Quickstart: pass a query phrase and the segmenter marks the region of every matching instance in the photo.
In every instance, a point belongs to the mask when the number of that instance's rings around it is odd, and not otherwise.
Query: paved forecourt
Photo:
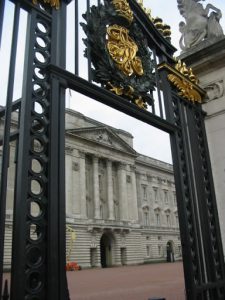
[[[174,263],[163,263],[147,265],[137,266],[118,267],[103,269],[89,269],[80,271],[68,272],[67,273],[71,300],[142,300],[147,300],[153,298],[166,298],[166,300],[185,300],[185,292],[182,262],[176,262]]]

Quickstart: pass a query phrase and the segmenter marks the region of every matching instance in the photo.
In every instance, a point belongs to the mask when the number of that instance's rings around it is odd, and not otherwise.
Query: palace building
[[[114,128],[87,117],[82,114],[72,110],[66,110],[66,147],[65,151],[66,169],[66,211],[67,261],[76,262],[83,268],[114,266],[149,263],[155,261],[172,261],[181,259],[181,246],[178,219],[177,204],[172,165],[143,155],[135,151],[133,147],[133,136],[128,132]],[[15,144],[12,143],[10,160],[9,173],[11,174],[8,186],[8,196],[6,221],[5,269],[10,267],[13,201],[13,181],[15,153]],[[29,213],[37,216],[41,214],[40,207],[36,207],[34,201]],[[37,228],[34,227],[29,237],[35,239]],[[37,161],[32,168],[38,168]],[[34,185],[34,190],[39,188]]]
[[[136,152],[133,148],[133,136],[128,132],[108,126],[72,110],[67,110],[66,122],[66,210],[67,224],[75,230],[76,238],[70,252],[69,259],[84,267],[138,264],[150,262],[156,260],[172,260],[181,258],[181,246],[179,234],[178,215],[172,165],[148,157]],[[70,244],[71,234],[69,231],[67,235],[68,249]]]

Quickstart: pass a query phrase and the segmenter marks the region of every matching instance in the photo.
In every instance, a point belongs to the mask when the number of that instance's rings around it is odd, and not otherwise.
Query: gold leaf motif
[[[112,25],[107,28],[108,39],[107,44],[107,48],[111,57],[115,62],[117,66],[126,76],[130,76],[134,74],[142,76],[144,72],[141,59],[135,55],[138,53],[138,47],[129,35],[129,31],[127,28],[117,25]]]
[[[126,1],[128,0],[112,0],[112,4],[114,5],[115,9],[119,16],[123,17],[128,20],[129,23],[132,23],[133,19],[133,14],[132,10],[131,10],[128,2]]]
[[[32,0],[33,2],[33,4],[37,4],[39,2],[43,2],[47,4],[50,4],[51,7],[56,7],[54,8],[59,9],[60,5],[60,0]]]
[[[119,96],[126,96],[130,99],[139,107],[143,109],[147,109],[147,105],[145,101],[144,102],[141,96],[140,96],[136,99],[134,99],[134,88],[132,86],[128,86],[126,89],[122,87],[117,87],[112,84],[113,83],[108,82],[108,86],[111,88],[109,90]]]
[[[188,69],[184,61],[183,64],[180,59],[179,62],[178,60],[175,66],[175,69],[190,80],[192,82],[196,84],[200,83],[199,82],[199,80],[197,78],[193,73],[192,67]]]
[[[192,83],[185,79],[180,78],[177,76],[173,74],[169,74],[168,76],[168,80],[176,86],[179,91],[179,95],[193,102],[200,102],[201,104],[201,96],[199,92],[195,89]]]
[[[139,107],[143,109],[147,109],[147,104],[143,101],[142,97],[138,96],[140,97],[137,99],[135,99],[135,104]]]

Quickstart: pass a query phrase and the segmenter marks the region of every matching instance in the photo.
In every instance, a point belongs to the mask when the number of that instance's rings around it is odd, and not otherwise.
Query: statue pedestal
[[[203,108],[207,114],[205,121],[206,131],[207,135],[211,161],[214,181],[216,194],[219,217],[224,253],[225,253],[225,199],[224,201],[225,193],[225,38],[219,40],[215,43],[208,46],[204,42],[182,54],[179,58],[185,61],[188,67],[192,67],[195,75],[199,78],[201,87],[207,91],[207,96],[204,101]]]

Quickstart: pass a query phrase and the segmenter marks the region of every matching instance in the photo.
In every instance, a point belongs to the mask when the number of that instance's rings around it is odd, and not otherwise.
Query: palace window
[[[182,254],[182,249],[180,245],[178,247],[178,251],[180,257]]]
[[[99,192],[102,192],[102,186],[103,188],[102,181],[102,175],[99,175]]]
[[[143,199],[146,200],[147,200],[147,186],[146,185],[142,185],[142,191]]]
[[[174,205],[177,205],[176,192],[174,190],[173,195]]]
[[[100,208],[100,218],[103,219],[103,205],[101,203]]]
[[[158,253],[159,257],[163,257],[163,249],[162,245],[158,245]]]
[[[160,219],[160,215],[158,211],[156,214],[155,212],[156,225],[159,226],[160,226],[160,222],[161,224]]]
[[[144,208],[143,211],[143,220],[144,226],[149,226],[149,212],[148,208]]]
[[[147,245],[146,248],[146,256],[149,257],[151,256],[151,250],[150,245]]]
[[[167,214],[166,217],[166,223],[169,228],[171,225],[170,214]]]
[[[120,219],[119,212],[119,204],[117,201],[116,202],[114,198],[114,214],[115,220],[119,220]]]
[[[153,187],[154,195],[154,201],[157,202],[158,202],[158,188],[157,187]]]
[[[168,202],[168,190],[164,190],[164,203],[167,204],[168,204],[169,200]]]

